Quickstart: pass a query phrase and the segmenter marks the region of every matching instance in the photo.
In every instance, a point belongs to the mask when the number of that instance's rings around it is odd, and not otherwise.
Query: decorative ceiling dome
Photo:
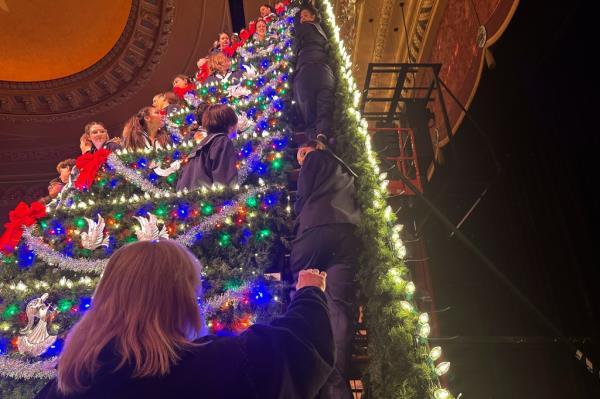
[[[0,119],[25,122],[40,120],[61,120],[75,118],[109,109],[134,94],[151,76],[166,48],[173,24],[174,0],[125,0],[117,2],[108,2],[100,0],[64,0],[62,6],[43,0],[0,0],[0,55]]]
[[[0,80],[19,82],[33,82],[63,78],[77,73],[89,68],[109,53],[123,32],[130,13],[132,0],[125,0],[114,2],[108,2],[101,0],[67,1],[65,7],[58,7],[55,2],[40,0],[16,1],[4,0],[5,7],[0,8],[0,35],[3,39],[0,43]]]

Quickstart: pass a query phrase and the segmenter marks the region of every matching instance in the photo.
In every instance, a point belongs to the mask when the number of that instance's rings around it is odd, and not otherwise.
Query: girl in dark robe
[[[299,277],[296,294],[286,313],[268,325],[254,325],[240,335],[224,337],[208,335],[196,340],[203,324],[197,298],[200,292],[200,263],[184,246],[172,240],[142,241],[122,247],[113,254],[95,291],[92,306],[70,332],[58,361],[58,377],[47,384],[35,398],[42,399],[110,398],[114,399],[137,398],[199,398],[222,399],[246,398],[267,399],[313,399],[331,371],[334,359],[332,334],[325,296],[325,274],[314,270],[306,271]]]
[[[188,156],[188,160],[177,183],[178,191],[186,188],[191,190],[201,186],[210,186],[214,183],[229,185],[236,183],[237,179],[237,169],[236,165],[237,155],[232,143],[228,136],[237,131],[238,118],[233,109],[226,105],[218,104],[209,106],[204,112],[202,118],[202,125],[206,130],[207,134]]]

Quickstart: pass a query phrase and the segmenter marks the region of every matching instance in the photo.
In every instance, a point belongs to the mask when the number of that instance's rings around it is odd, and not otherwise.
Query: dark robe
[[[345,163],[329,150],[316,150],[307,154],[301,167],[298,182],[298,195],[295,207],[297,218],[297,236],[292,242],[292,250],[290,256],[290,271],[296,279],[299,271],[303,269],[314,268],[327,272],[327,284],[326,295],[331,317],[336,347],[336,361],[334,370],[320,393],[319,399],[353,399],[348,380],[348,376],[356,316],[356,261],[360,253],[361,244],[356,233],[356,226],[360,221],[360,211],[355,197],[354,174]]]
[[[305,287],[297,293],[285,314],[268,325],[254,325],[239,336],[231,337],[206,336],[196,341],[199,345],[183,353],[181,359],[166,377],[131,378],[132,367],[128,367],[112,372],[119,359],[111,349],[101,352],[101,367],[87,394],[64,396],[58,393],[56,380],[49,382],[35,399],[124,398],[151,398],[238,399],[242,398],[263,399],[277,398],[286,399],[313,399],[331,372],[334,359],[334,346],[325,297],[318,287]]]
[[[296,59],[296,71],[293,79],[295,103],[304,123],[303,129],[308,138],[312,140],[316,139],[317,135],[322,133],[332,137],[332,118],[335,102],[334,94],[335,88],[335,77],[328,63],[329,57],[327,49],[328,43],[327,37],[319,24],[314,22],[299,23],[299,13],[295,19],[295,28],[293,48]]]
[[[177,190],[181,190],[184,188],[191,190],[201,186],[210,186],[214,183],[219,183],[225,185],[229,185],[237,182],[237,170],[236,166],[237,156],[236,152],[230,139],[223,133],[210,133],[199,143],[189,155],[187,164],[185,165],[177,183]]]
[[[294,34],[293,51],[297,59],[296,64],[296,70],[300,70],[305,64],[323,64],[327,65],[329,61],[328,50],[327,52],[328,41],[327,37],[322,28],[317,22],[310,22],[300,23],[299,14],[295,17],[294,24]]]
[[[300,170],[298,181],[297,199],[294,206],[296,215],[297,235],[313,227],[331,224],[347,224],[358,225],[360,221],[360,210],[356,198],[353,172],[337,157],[328,150],[316,150],[307,154],[303,165]]]

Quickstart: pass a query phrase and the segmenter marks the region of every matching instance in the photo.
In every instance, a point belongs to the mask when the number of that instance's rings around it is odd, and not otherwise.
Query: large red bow
[[[180,98],[183,99],[185,95],[185,94],[189,92],[194,93],[196,89],[196,85],[194,83],[190,83],[183,87],[173,87],[172,92]]]
[[[196,80],[201,83],[204,83],[206,80],[210,75],[210,71],[208,65],[208,63],[204,63],[201,67],[199,71],[196,76]]]
[[[30,226],[35,223],[38,219],[46,216],[46,207],[41,203],[36,201],[29,206],[24,202],[20,202],[14,210],[9,212],[9,221],[5,225],[6,229],[0,238],[0,251],[7,255],[14,251],[15,248],[21,238],[23,231],[23,225]]]
[[[105,163],[110,153],[109,150],[103,148],[93,153],[87,153],[82,155],[76,159],[76,166],[79,170],[79,174],[74,184],[76,188],[82,191],[90,188],[95,178],[99,168]]]

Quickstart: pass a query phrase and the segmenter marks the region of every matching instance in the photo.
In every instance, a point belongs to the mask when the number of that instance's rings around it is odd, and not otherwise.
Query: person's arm
[[[240,336],[243,353],[247,356],[248,374],[259,398],[311,398],[315,397],[333,369],[334,359],[334,347],[333,336],[323,287],[309,286],[301,287],[302,274],[313,274],[308,278],[318,278],[318,271],[314,272],[302,271],[299,277],[299,288],[285,314],[272,322],[270,326],[262,325],[252,326]]]
[[[237,179],[237,169],[236,164],[237,156],[231,140],[224,136],[219,138],[211,145],[210,152],[210,156],[212,163],[212,174],[213,182],[228,185],[234,183]]]
[[[302,166],[298,177],[297,188],[297,194],[296,201],[294,205],[294,210],[297,217],[300,213],[306,200],[310,195],[314,188],[316,178],[322,167],[322,158],[318,152],[319,151],[314,151],[306,155],[303,166]]]

